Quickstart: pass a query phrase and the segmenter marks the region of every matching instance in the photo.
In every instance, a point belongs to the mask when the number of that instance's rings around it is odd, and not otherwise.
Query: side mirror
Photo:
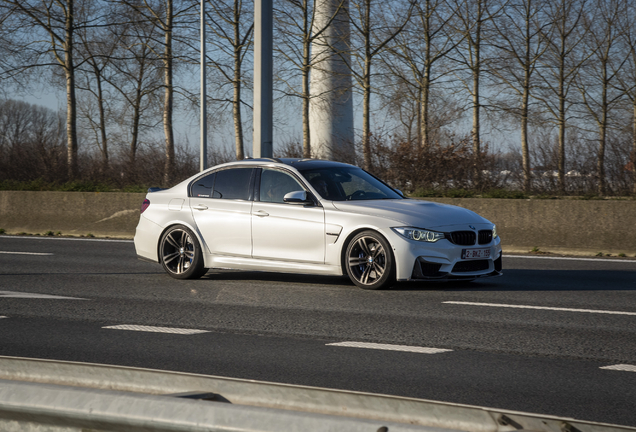
[[[395,191],[403,197],[406,197],[402,191],[400,189],[394,188]]]
[[[286,194],[283,199],[284,203],[295,204],[302,204],[304,205],[313,204],[312,200],[308,198],[306,191],[293,191]]]

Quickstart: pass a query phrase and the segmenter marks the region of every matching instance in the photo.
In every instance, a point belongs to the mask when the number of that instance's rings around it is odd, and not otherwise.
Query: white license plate
[[[490,256],[490,249],[488,248],[485,248],[481,249],[462,249],[462,254],[461,258],[464,259],[478,259],[489,258]]]

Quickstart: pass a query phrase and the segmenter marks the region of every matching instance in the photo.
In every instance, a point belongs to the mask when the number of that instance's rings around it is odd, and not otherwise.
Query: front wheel
[[[376,290],[387,288],[395,283],[395,264],[392,252],[389,243],[379,234],[374,231],[364,231],[355,236],[349,243],[346,250],[345,263],[348,276],[354,284],[363,289]]]
[[[161,262],[164,269],[171,277],[179,279],[194,279],[199,278],[204,275],[208,270],[204,267],[204,263],[201,248],[195,235],[187,227],[180,225],[176,225],[167,230],[161,238],[160,247],[160,252]]]

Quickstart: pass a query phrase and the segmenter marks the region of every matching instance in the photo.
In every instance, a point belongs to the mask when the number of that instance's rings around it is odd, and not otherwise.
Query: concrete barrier
[[[622,253],[632,257],[636,254],[636,200],[605,200],[547,199],[485,199],[463,198],[431,198],[427,200],[460,206],[472,210],[496,224],[505,252],[526,252],[534,248],[544,251],[580,254],[610,253],[614,255]]]
[[[145,196],[145,193],[110,193],[88,192],[42,192],[0,191],[0,227],[11,233],[44,233],[48,231],[60,232],[64,235],[87,235],[104,236],[122,238],[132,238],[139,220],[140,208]]]
[[[448,198],[427,198],[432,201],[460,206],[474,211],[496,224],[506,252],[527,252],[534,248],[548,252],[590,255],[600,252],[616,255],[622,253],[632,257],[636,254],[636,200],[567,200]],[[60,231],[65,235],[87,235],[132,238],[139,218],[139,209],[146,194],[140,193],[37,192],[0,191],[0,225],[7,233],[16,234],[21,232],[42,234],[48,231]]]

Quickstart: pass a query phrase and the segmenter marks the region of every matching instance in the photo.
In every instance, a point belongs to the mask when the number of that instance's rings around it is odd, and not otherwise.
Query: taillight
[[[151,202],[147,199],[145,199],[142,204],[141,209],[141,213],[142,213],[149,207],[150,203]]]

